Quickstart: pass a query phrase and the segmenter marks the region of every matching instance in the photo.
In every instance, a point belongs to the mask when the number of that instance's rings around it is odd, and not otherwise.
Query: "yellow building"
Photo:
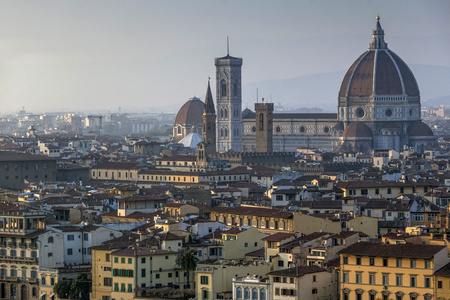
[[[258,228],[262,232],[272,233],[275,231],[282,231],[293,232],[293,213],[291,212],[263,207],[247,206],[241,206],[239,207],[215,207],[211,209],[211,220],[218,222],[224,223],[230,226],[234,225],[239,226],[250,226]]]
[[[179,287],[184,288],[187,284],[186,274],[178,269],[175,262],[177,253],[175,252],[144,247],[139,247],[132,246],[111,253],[112,267],[112,288],[111,299],[133,299],[143,294],[146,288]]]
[[[435,291],[435,299],[439,300],[443,300],[450,299],[450,263],[449,263],[434,273],[435,281],[434,289]]]
[[[322,231],[322,232],[337,233],[348,230],[353,231],[359,231],[364,233],[373,238],[378,237],[378,220],[379,219],[365,216],[351,216],[347,214],[338,212],[334,214],[321,217],[301,213],[297,211],[294,215],[294,232],[300,232],[305,234],[309,234]]]
[[[401,244],[392,245],[361,242],[350,246],[340,252],[340,291],[342,300],[359,299],[368,299],[372,300],[379,299],[386,300],[390,299],[401,300],[436,299],[434,290],[435,280],[433,274],[448,263],[448,249],[444,246]]]
[[[195,273],[197,299],[227,299],[232,297],[232,290],[233,278],[242,276],[246,276],[249,274],[263,276],[268,272],[270,267],[269,264],[226,265],[210,264],[199,264]]]
[[[198,214],[199,212],[199,208],[185,203],[169,203],[164,206],[164,211],[167,216],[178,218],[178,217],[185,216],[189,214]]]
[[[327,270],[317,266],[297,266],[297,267],[275,271],[268,273],[270,281],[270,290],[271,299],[275,300],[288,299],[330,299],[328,300],[337,299],[337,283],[333,275],[333,271],[330,272]],[[243,299],[248,299],[244,295]]]
[[[92,180],[105,180],[114,181],[135,182],[138,178],[138,172],[140,169],[138,162],[106,162],[96,166],[91,169],[90,174]]]
[[[384,181],[353,181],[341,181],[336,185],[344,191],[344,197],[351,196],[363,196],[373,198],[378,198],[393,199],[402,194],[417,194],[422,197],[434,188],[439,187],[439,182],[434,180],[419,180],[415,181],[411,180],[406,182]]]

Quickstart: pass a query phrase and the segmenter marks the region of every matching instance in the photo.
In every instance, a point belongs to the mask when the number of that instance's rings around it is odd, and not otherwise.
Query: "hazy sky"
[[[0,2],[0,114],[17,111],[24,105],[26,111],[118,110],[147,111],[153,106],[175,111],[189,98],[195,95],[204,98],[208,76],[214,77],[214,58],[226,55],[226,36],[230,37],[230,54],[244,59],[243,84],[310,74],[346,70],[359,55],[367,49],[375,23],[375,16],[379,13],[389,47],[409,64],[437,65],[450,67],[450,1],[391,1],[338,1],[334,0],[324,1],[265,1],[261,0],[149,1],[140,0],[70,1],[13,0]],[[324,87],[337,95],[338,87]]]

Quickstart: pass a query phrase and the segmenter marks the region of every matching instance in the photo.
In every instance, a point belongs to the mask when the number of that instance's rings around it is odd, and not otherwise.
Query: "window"
[[[155,277],[157,279],[159,279],[160,278],[160,274],[156,274]]]
[[[69,241],[73,241],[74,239],[74,235],[73,234],[69,234],[68,236],[67,234],[67,240]]]
[[[207,285],[208,283],[208,276],[201,276],[200,279],[201,279],[200,281],[202,285]]]
[[[248,247],[248,243],[245,243],[245,247]]]
[[[209,294],[207,290],[203,290],[202,293],[202,299],[208,299]]]
[[[141,277],[144,278],[146,277],[146,270],[147,269],[143,268],[141,270]]]
[[[372,257],[370,257],[369,260],[369,264],[370,266],[374,266],[375,265],[374,261],[375,263],[375,259]]]
[[[132,264],[132,258],[128,258],[128,264]]]
[[[437,283],[437,285],[438,289],[442,289],[443,287],[443,283],[440,279]]]
[[[127,292],[132,292],[132,284],[128,284],[128,287]]]
[[[280,267],[284,267],[284,261],[280,260],[278,262],[278,266]]]
[[[396,266],[397,268],[401,268],[402,266],[402,259],[396,259]]]
[[[416,260],[415,259],[411,259],[410,262],[410,268],[416,268]]]
[[[356,265],[361,265],[361,257],[357,257],[356,260]]]
[[[412,287],[416,287],[416,276],[411,276],[410,279],[410,286]]]
[[[349,273],[347,272],[343,272],[343,276],[342,279],[343,283],[348,283],[349,275]]]
[[[105,256],[105,261],[108,262],[110,261],[110,255],[108,252]]]
[[[383,267],[387,267],[388,265],[388,259],[387,258],[383,258]]]
[[[241,299],[242,297],[242,291],[240,287],[239,287],[237,288],[236,289],[236,298]]]
[[[348,258],[349,257],[345,256],[343,258],[343,264],[348,264]]]
[[[121,263],[124,264],[125,262],[125,258],[122,257],[121,259]]]
[[[84,241],[88,241],[89,239],[89,235],[86,233],[83,234],[83,239]]]
[[[431,282],[431,281],[430,277],[425,277],[424,280],[425,278],[424,282],[425,288],[430,288]]]
[[[105,277],[104,280],[104,286],[112,286],[112,278],[109,278]]]
[[[430,269],[431,263],[429,260],[425,260],[424,263],[425,270],[426,269]]]
[[[357,274],[356,272],[356,282],[357,284],[361,284],[362,273],[358,272]]]
[[[312,290],[312,294],[317,294],[317,288],[313,288]]]
[[[172,278],[172,273],[168,273],[168,278]]]
[[[387,190],[387,194],[391,194],[392,193],[391,188],[388,188]]]
[[[382,284],[387,286],[388,284],[389,286],[389,275],[387,274],[383,274],[382,277]]]
[[[67,249],[67,255],[73,255],[73,250],[74,249],[71,248]]]
[[[49,244],[54,242],[54,238],[53,237],[49,237],[48,240],[48,242]]]
[[[121,283],[121,292],[125,292],[126,288],[126,287],[125,283]]]
[[[375,283],[375,274],[371,273],[373,274],[369,274],[369,284],[374,285]]]
[[[396,286],[402,286],[402,275],[396,275]]]
[[[118,263],[118,257],[114,257],[114,263]]]
[[[48,257],[52,257],[53,256],[52,252],[49,252],[48,255]]]
[[[118,283],[114,283],[114,291],[119,291],[119,284]]]

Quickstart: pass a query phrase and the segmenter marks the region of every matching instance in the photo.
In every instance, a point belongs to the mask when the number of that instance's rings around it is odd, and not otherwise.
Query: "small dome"
[[[430,127],[421,121],[416,121],[412,123],[409,126],[407,131],[409,136],[420,137],[427,137],[434,136],[434,135]]]
[[[343,122],[338,122],[337,124],[332,127],[332,131],[344,131],[344,126]]]
[[[190,99],[180,108],[176,117],[175,124],[192,124],[190,125],[198,124],[202,124],[202,116],[204,107],[204,103],[198,98],[194,97]]]
[[[371,130],[368,126],[361,122],[354,122],[350,124],[349,124],[343,133],[343,137],[346,138],[365,138],[367,137],[372,138],[372,134]]]
[[[184,147],[191,148],[196,148],[199,143],[203,141],[203,137],[200,134],[196,133],[190,133],[182,139],[179,143],[184,145]]]

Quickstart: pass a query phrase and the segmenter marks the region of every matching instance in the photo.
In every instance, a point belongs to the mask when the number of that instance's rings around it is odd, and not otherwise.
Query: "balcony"
[[[212,273],[214,272],[213,268],[203,267],[198,267],[196,270],[197,273]]]
[[[2,255],[4,256],[0,256],[0,262],[8,262],[27,263],[36,264],[38,263],[38,259],[37,258],[29,257],[24,257],[10,256],[6,256]]]
[[[19,245],[20,248],[27,248],[27,244],[25,243],[20,242]]]

